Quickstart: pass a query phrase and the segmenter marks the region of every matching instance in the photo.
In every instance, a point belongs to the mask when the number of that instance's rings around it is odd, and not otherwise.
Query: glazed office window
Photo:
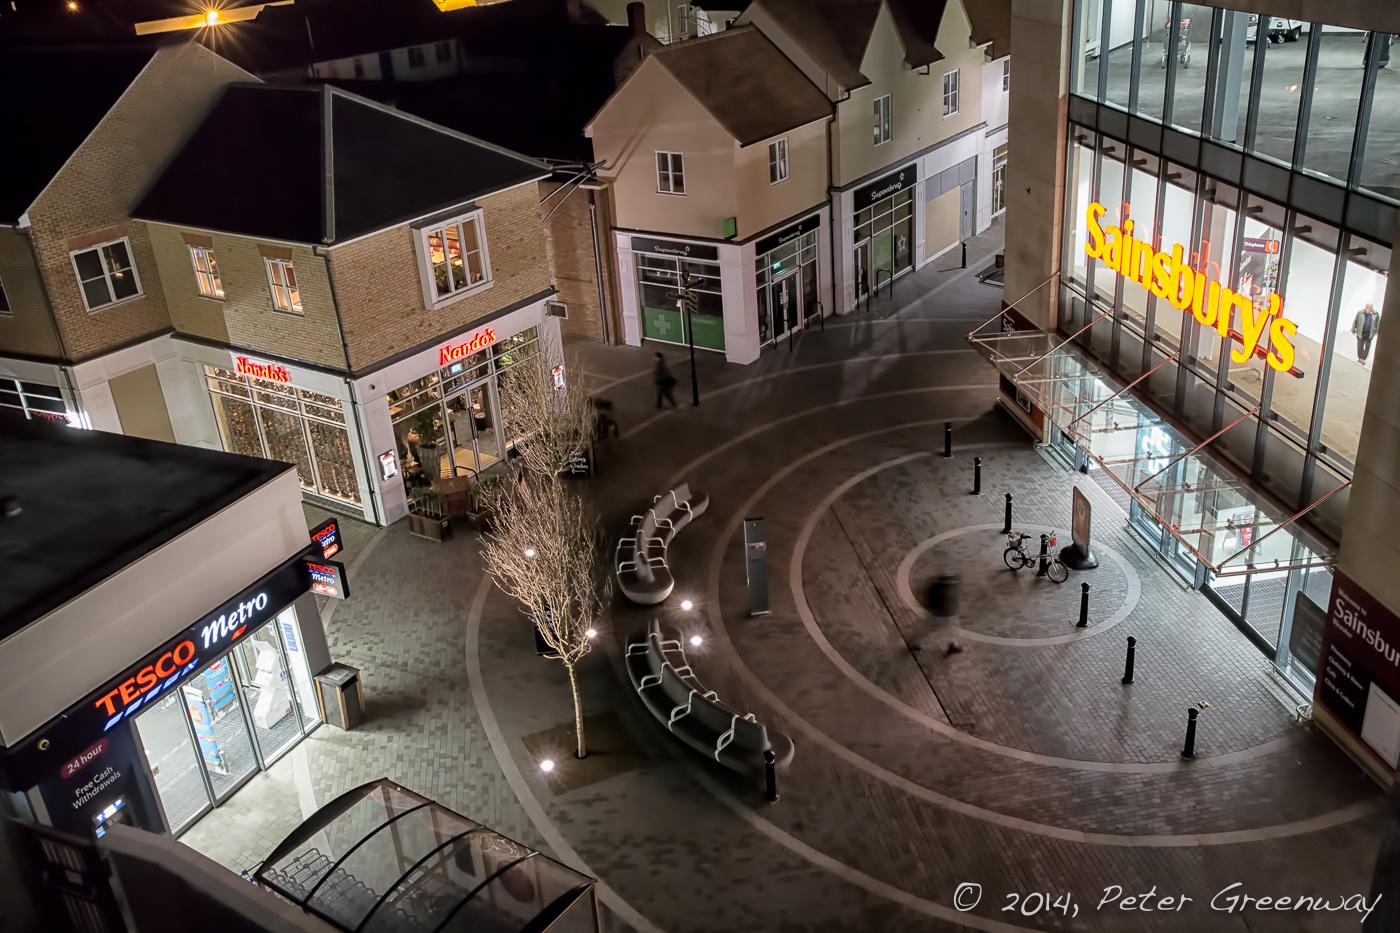
[[[132,261],[129,239],[123,238],[72,253],[71,258],[87,310],[94,311],[142,295],[139,277]]]
[[[960,108],[960,73],[957,68],[944,74],[943,79],[942,99],[943,105],[943,114],[944,118],[956,115]]]
[[[1004,144],[995,148],[992,157],[992,211],[994,215],[1003,212],[1006,206],[1006,172],[1008,160],[1008,146]]]
[[[1188,255],[1188,261],[1200,262],[1200,238],[1195,234],[1193,226],[1196,203],[1196,173],[1172,163],[1166,163],[1166,181],[1162,191],[1162,200],[1157,213],[1155,245],[1158,249],[1169,250],[1177,243],[1185,245],[1195,255]],[[1155,304],[1153,339],[1159,350],[1164,353],[1180,349],[1183,337],[1190,334],[1185,329],[1190,313],[1179,311],[1168,301],[1158,300]],[[1133,203],[1136,210],[1136,197]]]
[[[1369,53],[1368,35],[1364,33],[1342,33],[1323,30],[1319,37],[1316,71],[1307,134],[1304,140],[1302,167],[1341,181],[1347,181],[1362,87]],[[1379,72],[1378,81],[1388,76],[1387,72]],[[1392,109],[1380,103],[1381,110]],[[1393,109],[1389,119],[1394,120]]]
[[[425,57],[422,47],[410,47],[408,50],[408,59],[409,67],[415,69],[424,67],[425,63]]]
[[[189,248],[198,292],[202,297],[221,299],[225,297],[224,289],[222,284],[214,251],[211,247],[191,246]]]
[[[1134,150],[1128,173],[1125,218],[1133,222],[1133,237],[1159,246],[1168,239],[1162,232],[1162,216],[1157,193],[1160,160],[1154,156]],[[1137,281],[1124,277],[1121,282],[1124,319],[1141,335],[1146,333],[1146,319],[1151,296],[1146,287]],[[1156,304],[1158,315],[1164,315],[1161,301]],[[1179,319],[1174,309],[1169,309]]]
[[[683,154],[678,152],[656,151],[657,193],[684,195],[686,191],[685,183]]]
[[[293,263],[289,260],[266,258],[265,262],[274,309],[281,312],[299,314],[304,312]]]
[[[1066,201],[1070,206],[1070,212],[1065,222],[1069,230],[1065,240],[1068,253],[1063,263],[1068,281],[1084,286],[1086,282],[1087,257],[1085,251],[1087,236],[1084,218],[1087,207],[1093,200],[1094,134],[1074,126],[1074,138],[1067,153],[1068,173]]]
[[[1008,57],[1003,60],[1002,64],[1001,87],[1002,93],[1009,93],[1011,76],[1011,59]]]
[[[1370,117],[1360,164],[1354,183],[1392,201],[1400,201],[1400,147],[1395,144],[1394,130],[1396,117],[1393,107],[1380,106],[1373,102],[1370,108]],[[1386,68],[1375,75],[1378,86],[1384,77],[1394,80],[1394,73],[1400,66],[1400,61],[1390,63],[1392,52],[1400,56],[1400,49],[1395,48],[1393,35],[1374,36],[1377,66]]]
[[[1296,323],[1298,329],[1289,339],[1296,352],[1291,371],[1274,371],[1270,407],[1278,423],[1300,440],[1307,440],[1320,369],[1329,350],[1327,346],[1328,313],[1340,238],[1337,228],[1295,212],[1285,245],[1285,283],[1280,293],[1284,301],[1284,316]]]
[[[1205,80],[1212,42],[1211,36],[1213,8],[1203,4],[1182,3],[1179,17],[1180,29],[1177,53],[1178,64],[1171,106],[1170,124],[1197,134],[1201,132],[1204,107]]]
[[[1281,284],[1283,231],[1285,227],[1285,208],[1274,203],[1249,194],[1243,214],[1243,227],[1239,253],[1235,260],[1236,291],[1247,297],[1255,309],[1266,309],[1275,293],[1287,299]],[[1228,355],[1227,364],[1228,388],[1252,402],[1260,401],[1266,366],[1263,359],[1257,354],[1244,361],[1236,361],[1231,354],[1238,343],[1227,336],[1221,352]],[[1234,309],[1227,327],[1236,335],[1244,332],[1240,309]]]
[[[1269,21],[1269,40],[1263,43],[1264,58],[1255,133],[1251,149],[1285,164],[1292,164],[1298,122],[1307,48],[1306,24],[1274,17],[1260,17]]]
[[[1375,345],[1380,329],[1395,328],[1395,323],[1383,321],[1381,314],[1388,281],[1391,252],[1388,248],[1353,235],[1344,244],[1340,303],[1336,309],[1328,360],[1329,371],[1322,415],[1321,440],[1324,455],[1347,464],[1354,464],[1376,353]],[[1395,340],[1392,334],[1382,339]]]
[[[788,154],[788,145],[787,138],[782,138],[769,145],[768,149],[770,184],[776,184],[785,180],[789,177]]]
[[[431,307],[437,307],[490,282],[491,273],[484,232],[484,219],[481,210],[420,231],[420,251],[423,261],[423,273],[427,282]]]
[[[1077,0],[1074,6],[1074,33],[1071,55],[1072,80],[1071,89],[1074,93],[1097,99],[1101,65],[1101,49],[1103,21],[1112,0]]]
[[[873,120],[873,144],[878,146],[888,142],[892,139],[892,100],[891,95],[885,95],[875,99],[873,105],[874,109]]]

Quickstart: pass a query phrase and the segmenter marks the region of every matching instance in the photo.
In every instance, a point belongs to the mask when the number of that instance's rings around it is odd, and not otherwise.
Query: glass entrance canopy
[[[1250,483],[1213,454],[1213,444],[1258,411],[1251,409],[1202,441],[1193,440],[1167,423],[1132,391],[1177,356],[1175,352],[1126,385],[1073,343],[1075,336],[1018,327],[1010,314],[1003,312],[969,333],[969,342],[1014,386],[1019,401],[1033,406],[1215,576],[1237,576],[1260,572],[1332,566],[1336,555],[1322,546],[1304,541],[1297,520],[1345,487],[1346,483],[1292,515],[1284,513],[1250,488]]]
[[[343,931],[515,933],[591,933],[599,929],[594,880],[386,779],[359,786],[330,802],[301,824],[269,855],[255,874],[255,880]]]

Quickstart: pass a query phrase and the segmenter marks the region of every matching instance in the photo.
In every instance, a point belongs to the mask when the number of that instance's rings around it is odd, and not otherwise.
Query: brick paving
[[[554,837],[655,928],[678,931],[1167,930],[1355,930],[1358,915],[1226,914],[1206,906],[1214,892],[1238,880],[1254,895],[1365,893],[1379,838],[1378,793],[1330,743],[1289,719],[1294,700],[1243,634],[1142,550],[1107,494],[1042,458],[993,406],[992,372],[962,343],[962,334],[995,311],[1000,294],[965,275],[925,271],[896,283],[894,301],[829,325],[743,369],[701,357],[702,407],[655,415],[647,350],[582,346],[585,367],[613,403],[624,434],[588,491],[612,531],[651,494],[684,477],[711,495],[711,511],[680,534],[670,550],[678,594],[655,610],[617,603],[580,675],[589,714],[614,714],[624,752],[642,760],[585,786],[543,779],[537,738],[572,720],[563,670],[533,654],[528,628],[506,598],[484,583],[469,535],[439,545],[410,537],[402,526],[375,533],[353,574],[356,594],[328,619],[334,655],[362,668],[371,719],[356,733],[322,729],[183,838],[236,869],[258,860],[306,811],[347,787],[385,774],[535,847]],[[794,737],[798,752],[777,804],[764,804],[758,782],[728,773],[668,737],[627,687],[618,648],[653,615],[706,641],[689,655],[700,677],[726,701]],[[1068,528],[1069,487],[1089,488],[1103,567],[1091,573],[1095,623],[1125,609],[1112,627],[1075,634],[1079,574],[1061,587],[1001,568],[1001,489],[1015,487],[1018,525]],[[759,513],[768,522],[771,616],[747,618],[738,520]],[[935,572],[961,574],[963,652],[948,657],[940,647],[953,633],[909,601]],[[1192,896],[1183,913],[1094,911],[1104,887]],[[1080,913],[1002,911],[1010,892],[1074,893]],[[1186,705],[1206,700],[1196,763],[1177,757]],[[1137,684],[1119,685],[1124,636],[1140,638]],[[966,916],[950,907],[959,882],[984,884],[984,900]],[[967,495],[972,444],[983,452],[985,496]],[[942,420],[957,423],[958,457],[940,458]],[[939,534],[911,563],[906,591],[897,572],[905,558]],[[973,269],[995,244],[989,239],[973,248]],[[682,595],[698,601],[691,614],[678,609]]]

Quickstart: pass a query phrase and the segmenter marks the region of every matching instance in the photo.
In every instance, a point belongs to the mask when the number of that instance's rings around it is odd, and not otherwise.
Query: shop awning
[[[495,931],[499,933],[538,933],[551,929],[596,929],[597,904],[592,892],[594,880],[386,779],[365,784],[333,800],[300,825],[268,856],[253,877],[259,882],[343,931],[414,931]]]
[[[969,342],[1036,408],[1212,573],[1219,577],[1333,565],[1334,552],[1303,541],[1297,521],[1349,485],[1349,481],[1293,514],[1283,514],[1213,453],[1220,439],[1259,411],[1255,407],[1203,440],[1191,439],[1167,424],[1136,393],[1137,387],[1178,356],[1171,353],[1143,374],[1125,385],[1075,344],[1073,339],[1108,315],[1099,315],[1072,336],[1028,328],[1023,317],[1010,313],[1014,305],[968,333]],[[1130,452],[1124,452],[1126,432],[1135,436]],[[1146,431],[1151,443],[1137,442]]]

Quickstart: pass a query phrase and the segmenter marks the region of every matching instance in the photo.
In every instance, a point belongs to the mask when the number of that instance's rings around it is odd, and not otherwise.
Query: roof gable
[[[7,90],[0,94],[0,125],[17,134],[16,145],[6,146],[5,172],[0,173],[0,222],[12,222],[22,216],[152,60],[157,51],[150,47],[98,48],[67,48],[9,47],[0,56],[0,86]]]
[[[231,86],[135,210],[135,215],[148,220],[262,238],[331,245],[542,176],[542,164],[332,88],[280,87],[254,84]]]
[[[866,85],[870,82],[860,68],[883,0],[755,0],[753,10],[761,10],[842,87],[848,90]]]

